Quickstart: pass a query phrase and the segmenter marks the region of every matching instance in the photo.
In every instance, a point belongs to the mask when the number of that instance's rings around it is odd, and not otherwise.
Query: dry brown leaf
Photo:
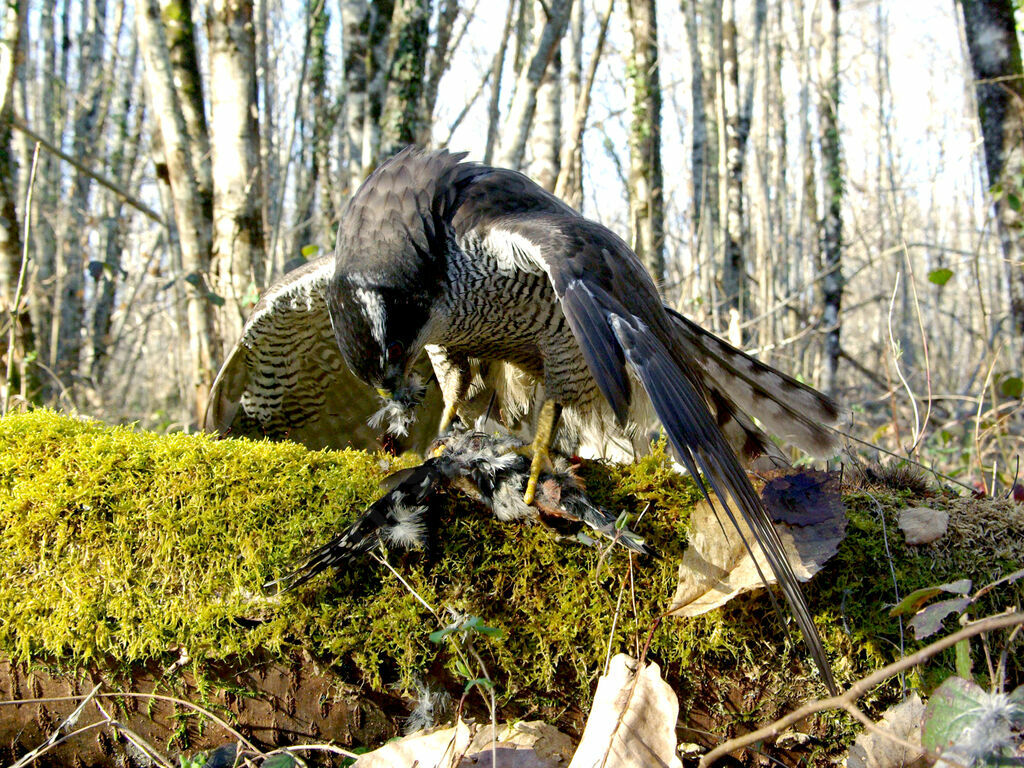
[[[471,742],[471,731],[468,725],[460,719],[454,727],[435,730],[425,733],[419,733],[387,743],[383,747],[360,756],[353,764],[353,768],[411,768],[414,764],[419,768],[454,768],[459,765],[456,761],[465,753]]]
[[[692,510],[690,526],[690,544],[679,567],[677,590],[668,608],[674,615],[690,617],[700,615],[719,607],[738,595],[764,586],[761,573],[771,585],[775,579],[762,553],[753,544],[753,536],[746,524],[738,519],[743,530],[742,538],[723,512],[715,513],[706,501],[702,501]],[[766,506],[774,517],[794,521],[813,521],[808,524],[776,522],[775,526],[797,578],[802,581],[809,581],[835,553],[845,534],[847,519],[839,494],[838,474],[810,471],[777,476],[766,485]],[[750,543],[757,557],[757,567],[743,542],[744,537]]]
[[[654,766],[681,768],[681,762],[676,753],[675,725],[678,715],[678,701],[674,692],[661,677],[659,665],[649,664],[637,672],[637,661],[624,654],[618,654],[611,661],[608,673],[600,678],[591,711],[581,741],[568,768],[598,768],[602,766],[620,768],[647,768]]]
[[[496,740],[492,726],[474,727],[460,720],[455,727],[434,730],[428,733],[419,733],[390,742],[379,749],[360,756],[352,768],[458,768],[492,765],[492,754],[501,768],[563,768],[574,753],[573,741],[552,726],[539,721],[522,721],[498,726]]]
[[[847,768],[911,768],[923,760],[923,752],[920,748],[922,723],[925,711],[925,706],[918,694],[914,693],[899,704],[886,711],[878,725],[882,732],[866,732],[861,734],[850,749],[846,761]]]

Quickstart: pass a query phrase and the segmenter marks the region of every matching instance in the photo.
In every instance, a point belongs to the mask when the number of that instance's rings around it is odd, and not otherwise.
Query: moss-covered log
[[[7,700],[86,692],[92,688],[172,695],[208,707],[264,746],[316,739],[363,745],[394,735],[418,682],[445,687],[457,700],[465,684],[447,647],[428,638],[442,623],[421,604],[420,597],[443,616],[447,608],[479,617],[502,634],[475,641],[495,683],[502,716],[532,714],[570,731],[578,730],[609,649],[637,654],[673,589],[694,487],[671,470],[660,452],[632,466],[584,465],[589,494],[608,508],[637,512],[652,504],[636,528],[663,556],[654,562],[558,541],[546,528],[501,524],[455,493],[448,498],[433,551],[391,558],[416,595],[373,559],[279,597],[264,596],[261,584],[288,571],[311,549],[329,539],[381,494],[378,483],[387,472],[416,461],[355,452],[311,452],[292,444],[143,433],[40,412],[0,419],[0,655],[0,696]],[[851,526],[839,554],[809,587],[809,597],[842,685],[899,655],[899,624],[888,616],[896,578],[900,593],[966,576],[979,586],[1023,565],[1024,513],[1013,503],[981,505],[938,494],[927,502],[951,511],[951,532],[934,546],[906,547],[894,518],[908,495],[848,493]],[[824,691],[805,671],[797,630],[776,619],[767,600],[755,594],[699,620],[664,620],[650,638],[650,652],[679,694],[688,741],[708,742],[755,723],[762,724],[797,702]],[[135,700],[114,707],[131,727],[172,751],[189,751],[230,739],[219,727],[181,707]],[[0,707],[0,761],[37,745],[75,705],[66,702]],[[77,753],[86,765],[100,762],[117,746],[109,732],[98,729],[79,737],[57,760]],[[832,751],[854,728],[838,715],[809,725]],[[1016,585],[992,592],[992,608],[1022,600]],[[952,670],[952,657],[938,657],[922,681]],[[876,703],[892,697],[894,689],[876,692]]]

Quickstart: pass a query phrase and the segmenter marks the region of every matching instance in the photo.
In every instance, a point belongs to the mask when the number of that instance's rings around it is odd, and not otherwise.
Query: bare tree
[[[192,382],[194,412],[197,419],[203,414],[214,373],[215,338],[214,315],[209,279],[212,248],[212,193],[209,166],[209,143],[202,103],[202,91],[196,55],[190,1],[184,0],[146,0],[139,0],[135,15],[145,77],[155,123],[163,147],[181,254],[184,286],[187,308],[187,326],[181,329],[190,349],[190,378]],[[165,29],[163,19],[170,19]]]
[[[634,249],[657,282],[665,277],[664,238],[664,188],[661,158],[661,93],[656,0],[629,0],[628,8],[632,40],[632,47],[629,68],[633,90],[633,115],[630,133],[630,219]]]
[[[506,122],[506,129],[503,133],[498,154],[500,164],[515,169],[523,168],[526,148],[537,105],[537,94],[549,64],[566,30],[573,0],[552,0],[546,6],[546,17],[537,21],[532,43],[523,59],[523,65],[517,78],[513,100]]]
[[[840,354],[840,312],[843,294],[842,257],[842,217],[843,181],[838,119],[839,91],[839,0],[830,0],[822,4],[822,26],[825,32],[821,55],[822,86],[819,104],[821,119],[821,152],[823,168],[825,208],[822,223],[821,241],[824,253],[823,300],[822,325],[825,335],[823,387],[826,392],[835,393],[838,381],[838,365]]]
[[[264,281],[264,223],[262,215],[263,183],[261,173],[259,137],[254,12],[252,0],[212,0],[207,17],[211,81],[217,85],[210,90],[212,174],[214,179],[212,215],[213,229],[211,263],[215,277],[214,292],[222,302],[220,337],[229,347],[240,336],[244,323]]]
[[[384,156],[390,155],[407,145],[415,143],[424,133],[429,120],[424,114],[424,94],[430,18],[432,6],[431,0],[397,0],[392,25],[392,53],[390,59],[387,94],[382,117],[381,151]]]
[[[12,128],[14,84],[23,25],[27,12],[27,2],[23,0],[7,0],[3,17],[3,31],[0,40],[0,137],[0,327],[15,335],[15,344],[10,350],[14,359],[5,360],[6,369],[24,375],[23,363],[32,346],[31,323],[23,307],[15,305],[18,282],[22,271],[22,246],[16,200],[17,190],[17,167],[12,149]],[[17,387],[21,382],[5,380],[3,401],[6,406],[9,387]],[[6,332],[1,349],[8,350]],[[15,328],[9,328],[7,322],[13,323]]]
[[[995,188],[994,207],[999,239],[1009,287],[1010,311],[1019,350],[1024,334],[1024,250],[1021,239],[1024,234],[1022,211],[1024,168],[1024,74],[1014,14],[1014,4],[1009,0],[960,0],[974,80],[977,107],[982,133],[988,186]]]

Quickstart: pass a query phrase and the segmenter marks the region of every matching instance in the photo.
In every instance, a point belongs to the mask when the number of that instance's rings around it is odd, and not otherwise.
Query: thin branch
[[[964,639],[995,630],[1024,624],[1024,612],[1016,612],[993,616],[973,623],[953,634],[936,641],[911,655],[892,663],[854,683],[847,691],[839,695],[810,702],[773,723],[760,729],[730,740],[713,749],[701,758],[698,768],[710,768],[719,758],[756,742],[763,741],[782,732],[787,728],[816,713],[831,709],[847,709],[875,686],[895,675],[920,664]]]
[[[128,203],[157,223],[166,227],[166,223],[159,214],[136,197],[112,181],[101,175],[66,153],[37,133],[17,117],[12,117],[12,126],[25,134],[31,139],[48,151],[95,181],[100,185],[121,197]]]

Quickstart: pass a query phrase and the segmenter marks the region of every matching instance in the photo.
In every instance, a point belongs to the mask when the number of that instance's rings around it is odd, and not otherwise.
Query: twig
[[[89,168],[73,157],[67,154],[37,133],[17,117],[12,117],[12,126],[25,134],[39,145],[107,189],[119,196],[132,206],[159,224],[166,227],[166,223],[160,215],[140,200],[105,177]]]
[[[844,437],[863,446],[871,448],[891,457],[901,460],[925,470],[937,477],[959,486],[968,491],[973,492],[974,488],[948,475],[942,473],[929,466],[908,457],[902,456],[875,444],[857,437],[834,426],[829,426],[827,428]]]
[[[856,682],[842,694],[810,702],[771,724],[723,743],[702,757],[698,768],[709,768],[720,758],[732,752],[776,735],[803,719],[822,711],[853,706],[858,698],[889,678],[921,663],[963,640],[993,630],[1024,624],[1024,612],[1016,612],[993,616],[978,621],[964,628],[878,670]]]
[[[395,575],[405,588],[440,622],[441,618],[435,610],[402,576],[387,560],[375,552],[370,552],[371,556],[383,565]]]
[[[919,411],[915,395],[904,375],[899,360],[902,353],[893,335],[892,320],[892,315],[901,275],[897,272],[887,318],[889,339],[893,355],[893,363],[899,378],[910,399],[914,415],[914,424],[915,446],[920,439],[921,427]]]
[[[926,411],[919,431],[915,437],[915,441],[911,448],[910,453],[914,452],[923,438],[930,418],[932,407],[932,382],[927,334],[924,326],[912,263],[905,242],[903,248],[908,271],[908,280],[912,290],[913,300],[920,333],[924,360],[925,383],[927,388]]]
[[[349,758],[359,758],[358,754],[330,744],[309,744],[307,745],[291,745],[286,747],[282,747],[265,753],[262,756],[266,758],[279,754],[285,754],[298,751],[323,751]]]
[[[93,702],[106,720],[104,721],[117,731],[120,731],[130,743],[154,761],[165,768],[174,768],[171,763],[143,738],[111,716],[104,708],[98,699],[94,699]]]
[[[975,424],[973,442],[973,446],[982,483],[984,483],[984,467],[981,452],[979,435],[980,431],[980,424],[983,410],[985,393],[988,389],[995,367],[1003,347],[1002,343],[997,349],[987,373],[982,387],[978,396],[978,405],[975,416]],[[985,489],[987,493],[989,489]]]
[[[258,748],[227,722],[213,713],[189,701],[166,695],[134,692],[107,692],[97,693],[95,688],[90,694],[70,695],[71,696],[23,699],[0,701],[0,706],[7,705],[22,705],[76,701],[85,701],[79,706],[79,710],[92,698],[128,698],[151,699],[181,705],[191,709],[211,719],[250,750],[259,753]]]
[[[2,408],[0,415],[6,415],[10,406],[11,383],[13,372],[13,366],[15,342],[19,321],[20,307],[23,294],[29,254],[28,244],[29,240],[32,200],[40,146],[38,141],[34,149],[24,211],[24,228],[22,248],[22,256],[17,285],[10,311],[10,330],[7,355],[6,374],[4,383]]]
[[[43,744],[29,752],[12,765],[11,768],[22,768],[53,747],[65,740],[69,737],[82,731],[103,724],[101,723],[91,724],[61,737],[61,733],[67,728],[73,727],[90,701],[95,697],[101,686],[97,684],[88,694],[81,697],[81,702],[75,709],[53,732]]]

